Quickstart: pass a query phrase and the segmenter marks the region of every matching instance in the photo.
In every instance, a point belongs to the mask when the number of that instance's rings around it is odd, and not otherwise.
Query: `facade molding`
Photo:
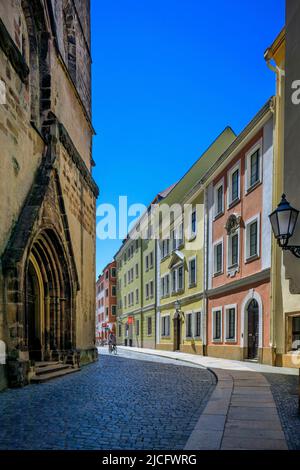
[[[265,281],[270,281],[270,270],[269,268],[244,278],[240,279],[232,282],[226,285],[210,289],[206,292],[207,297],[210,298],[216,297],[220,295],[230,293],[228,292],[234,291],[247,286],[253,284]]]

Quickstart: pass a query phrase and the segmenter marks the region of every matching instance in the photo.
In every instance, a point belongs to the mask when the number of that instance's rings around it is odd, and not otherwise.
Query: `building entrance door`
[[[259,335],[259,307],[257,302],[254,298],[250,303],[247,310],[248,316],[248,359],[258,359]]]
[[[175,317],[177,318],[174,318],[174,350],[176,351],[180,350],[181,338],[181,321],[179,317]]]

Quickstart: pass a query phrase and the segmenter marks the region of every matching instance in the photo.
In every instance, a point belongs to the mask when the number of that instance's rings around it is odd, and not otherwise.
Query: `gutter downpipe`
[[[269,48],[264,55],[267,67],[276,75],[276,93],[275,106],[272,111],[274,117],[273,124],[274,133],[273,136],[273,179],[272,204],[272,209],[274,209],[275,202],[280,199],[281,194],[283,190],[283,185],[282,176],[280,174],[281,164],[283,167],[283,162],[281,158],[281,141],[279,124],[280,112],[280,103],[283,98],[282,95],[282,79],[285,74],[284,70],[280,68],[277,64],[275,66],[271,64],[271,59],[269,56]],[[271,304],[270,327],[270,345],[273,350],[272,365],[276,365],[276,351],[277,347],[276,328],[276,317],[277,297],[278,293],[277,288],[277,283],[278,277],[281,282],[281,276],[282,254],[272,235],[271,250]]]
[[[204,192],[204,208],[203,206],[204,213],[204,252],[203,275],[204,284],[203,295],[203,308],[204,318],[202,323],[203,325],[203,335],[202,339],[203,343],[203,356],[207,356],[207,338],[208,322],[207,301],[207,297],[208,275],[208,268],[207,270],[208,262],[208,243],[207,245],[208,239],[208,229],[209,225],[207,221],[207,187],[205,187]]]

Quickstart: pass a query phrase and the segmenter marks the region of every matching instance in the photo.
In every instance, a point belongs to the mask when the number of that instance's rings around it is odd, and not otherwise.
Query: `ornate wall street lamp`
[[[288,245],[289,238],[293,236],[297,221],[299,211],[291,206],[287,200],[285,195],[283,193],[281,201],[277,207],[269,216],[272,227],[273,233],[279,245],[283,250],[287,250],[292,252],[296,257],[300,258],[300,245]]]
[[[281,201],[277,207],[269,216],[272,227],[273,233],[280,247],[284,250],[292,251],[290,252],[299,259],[300,257],[300,245],[288,245],[289,239],[293,236],[295,229],[298,217],[299,211],[291,206],[286,199],[286,195],[283,193]],[[298,410],[300,415],[300,367],[299,370],[299,393]]]

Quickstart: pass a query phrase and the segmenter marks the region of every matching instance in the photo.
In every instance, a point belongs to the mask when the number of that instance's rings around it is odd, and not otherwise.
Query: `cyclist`
[[[111,331],[109,335],[108,342],[109,347],[109,351],[111,354],[114,350],[115,354],[117,350],[116,347],[116,338],[115,334]]]

